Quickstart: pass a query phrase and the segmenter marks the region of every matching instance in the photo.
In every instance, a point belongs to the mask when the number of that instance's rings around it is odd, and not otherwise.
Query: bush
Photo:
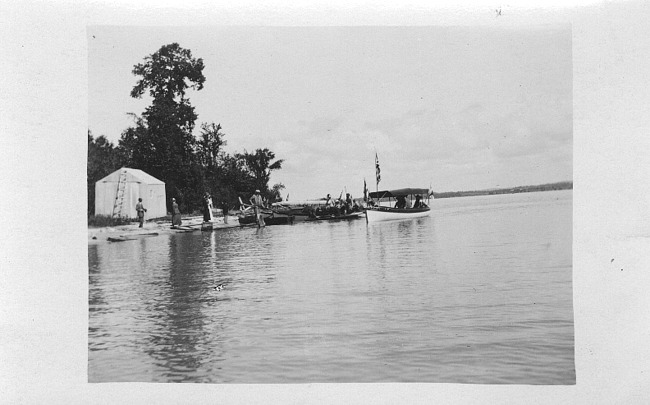
[[[112,218],[111,216],[101,215],[89,215],[88,218],[88,227],[102,227],[115,226],[126,225],[132,222],[137,222],[137,219],[121,218]]]

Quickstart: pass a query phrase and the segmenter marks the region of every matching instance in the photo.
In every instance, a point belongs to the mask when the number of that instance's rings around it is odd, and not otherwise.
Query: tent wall
[[[144,217],[149,219],[163,217],[167,214],[165,184],[140,184],[140,195],[143,200],[143,204],[147,211]],[[135,203],[133,206],[135,211]]]
[[[162,217],[167,214],[165,184],[157,180],[143,172],[131,169],[126,169],[128,173],[125,189],[124,201],[121,215],[130,218],[137,218],[137,213],[135,207],[138,201],[138,198],[142,198],[144,207],[148,210],[145,214],[145,218],[149,219]],[[126,170],[123,168],[97,182],[95,186],[95,215],[101,215],[112,216],[116,196],[120,170]],[[147,180],[156,182],[150,185],[145,181],[140,181],[133,173],[149,179]]]
[[[117,182],[102,182],[100,181],[95,184],[95,215],[100,215],[111,216],[113,211],[113,206],[116,195],[117,187]]]

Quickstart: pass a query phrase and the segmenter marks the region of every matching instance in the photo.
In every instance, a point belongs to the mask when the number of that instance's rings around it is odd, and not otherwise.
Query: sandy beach
[[[201,231],[203,224],[203,216],[194,216],[182,218],[182,226],[172,228],[170,220],[154,220],[145,222],[141,229],[137,222],[126,225],[122,225],[113,227],[96,227],[88,228],[88,244],[111,243],[122,241],[134,240],[138,238],[154,236],[163,234],[198,231]],[[224,217],[215,218],[211,223],[214,230],[236,227],[240,227],[237,216],[228,216],[228,223],[224,223]]]

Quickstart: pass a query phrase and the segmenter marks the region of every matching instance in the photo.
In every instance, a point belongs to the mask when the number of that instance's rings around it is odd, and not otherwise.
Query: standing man
[[[250,198],[250,202],[254,209],[255,214],[257,223],[259,227],[265,226],[265,224],[261,214],[261,208],[265,205],[259,189],[256,189],[254,195]]]
[[[143,228],[144,218],[144,214],[147,210],[144,207],[142,203],[142,198],[138,198],[138,202],[136,205],[136,209],[139,221],[139,228]]]

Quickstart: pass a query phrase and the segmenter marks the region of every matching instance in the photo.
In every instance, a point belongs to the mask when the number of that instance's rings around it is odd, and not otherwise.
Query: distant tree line
[[[134,66],[133,75],[140,77],[130,94],[133,98],[141,98],[147,91],[152,101],[141,115],[131,114],[135,124],[123,131],[117,146],[112,143],[103,135],[96,137],[88,130],[88,215],[94,215],[95,182],[122,167],[128,167],[140,169],[166,183],[168,211],[171,211],[171,197],[176,198],[183,212],[191,212],[200,208],[204,192],[210,192],[216,204],[224,200],[231,207],[238,204],[238,197],[248,198],[255,189],[260,189],[268,200],[278,200],[284,186],[280,183],[269,188],[270,173],[282,168],[283,159],[275,160],[275,154],[267,148],[259,148],[252,152],[229,154],[222,149],[227,144],[220,124],[202,122],[198,136],[194,135],[195,124],[198,117],[186,94],[187,89],[201,90],[205,81],[203,60],[192,57],[191,51],[173,43],[161,47],[158,51],[144,58],[144,62]]]
[[[561,182],[538,185],[520,186],[508,188],[483,190],[467,191],[441,192],[434,192],[433,194],[434,198],[445,198],[460,197],[486,195],[507,194],[530,192],[561,190],[573,189],[573,184],[570,180],[565,182]]]

